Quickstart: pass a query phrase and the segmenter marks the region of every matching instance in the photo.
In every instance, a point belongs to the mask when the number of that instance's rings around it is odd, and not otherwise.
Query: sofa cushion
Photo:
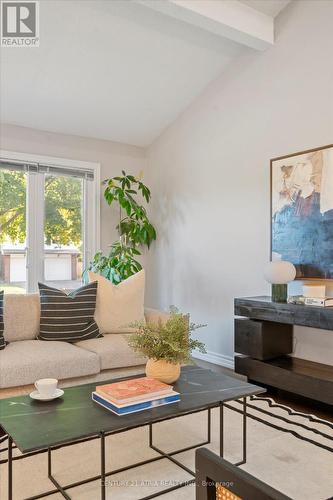
[[[38,294],[6,294],[4,298],[4,336],[6,341],[11,342],[23,340],[30,340],[35,339],[39,329],[40,311],[40,302]]]
[[[133,328],[129,327],[131,323],[144,321],[144,302],[145,280],[145,272],[142,270],[116,285],[102,276],[89,271],[89,277],[90,281],[98,281],[98,286],[95,319],[102,333],[128,333],[133,331]]]
[[[97,339],[92,339],[78,342],[75,345],[79,347],[98,354],[100,358],[101,370],[141,365],[146,363],[147,359],[144,357],[136,353],[129,347],[126,339],[130,336],[126,334],[121,335],[117,334],[106,334],[103,338]]]
[[[40,319],[40,301],[39,294],[4,294],[4,336],[6,341],[11,342],[21,340],[34,340],[38,334]],[[163,322],[169,318],[169,314],[164,312],[159,311],[152,309],[145,309],[145,313],[146,321],[156,321],[161,318]]]
[[[167,322],[171,317],[171,316],[170,312],[168,312],[151,308],[145,308],[145,319],[147,323],[153,323],[158,324],[160,321],[164,326]]]
[[[98,282],[93,282],[67,294],[60,290],[53,288],[41,283],[39,285],[41,308],[40,327],[38,337],[39,340],[52,341],[56,340],[70,342],[75,342],[85,339],[97,338],[102,336],[94,319]]]
[[[6,343],[4,337],[4,329],[3,316],[4,296],[4,292],[2,291],[0,291],[0,350],[4,349],[6,345]]]
[[[100,369],[100,364],[99,357],[92,352],[78,347],[69,343],[53,341],[45,342],[37,340],[26,340],[9,343],[4,350],[0,351],[0,387],[3,388],[30,384],[41,378],[56,378],[60,380],[99,373]]]

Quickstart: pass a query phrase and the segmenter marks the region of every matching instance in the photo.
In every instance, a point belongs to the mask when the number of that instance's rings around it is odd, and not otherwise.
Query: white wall
[[[333,138],[333,1],[293,1],[278,18],[275,46],[263,53],[250,52],[239,57],[162,135],[149,149],[149,181],[155,195],[152,213],[159,232],[159,240],[148,257],[148,301],[151,305],[166,307],[172,303],[191,313],[196,322],[208,322],[208,327],[201,333],[209,351],[217,354],[216,360],[228,363],[233,355],[233,298],[239,296],[269,294],[269,288],[263,278],[263,266],[269,259],[270,229],[269,206],[269,160],[273,157],[331,143]],[[315,331],[311,336],[303,329],[297,329],[297,354],[326,363],[332,363],[333,337],[331,332]]]
[[[1,139],[0,148],[6,150],[18,152],[52,156],[78,160],[101,162],[101,180],[120,174],[122,169],[135,174],[146,169],[146,161],[145,152],[143,148],[133,146],[110,141],[101,140],[41,131],[33,129],[4,124],[2,124],[0,134]],[[101,246],[105,252],[109,244],[114,242],[117,235],[114,229],[117,223],[118,212],[110,208],[104,200],[102,188],[101,193]]]

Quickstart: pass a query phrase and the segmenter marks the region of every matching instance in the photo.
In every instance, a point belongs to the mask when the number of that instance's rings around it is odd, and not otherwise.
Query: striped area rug
[[[288,406],[277,403],[271,398],[259,396],[251,396],[247,404],[249,418],[282,432],[287,433],[296,438],[333,453],[333,423],[311,414],[307,414],[296,410]],[[241,401],[235,401],[230,406],[235,410],[240,412]],[[333,472],[333,463],[332,465],[332,474]]]

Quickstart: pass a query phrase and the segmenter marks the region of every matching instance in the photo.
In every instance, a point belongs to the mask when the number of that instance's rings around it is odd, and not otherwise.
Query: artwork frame
[[[308,280],[333,281],[333,144],[326,145],[273,158],[270,161],[270,254],[271,260],[278,258],[292,262],[295,266],[297,271],[296,280]]]

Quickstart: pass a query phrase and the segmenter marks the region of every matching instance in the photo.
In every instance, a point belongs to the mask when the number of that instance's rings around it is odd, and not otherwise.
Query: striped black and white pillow
[[[0,291],[0,350],[4,349],[6,345],[6,343],[4,337],[4,323],[3,319],[4,305],[4,292],[2,291]]]
[[[78,289],[72,292],[68,295],[64,292],[39,283],[40,300],[41,304],[40,330],[37,337],[39,340],[75,342],[88,339],[103,337],[94,319],[98,282],[93,282]]]

